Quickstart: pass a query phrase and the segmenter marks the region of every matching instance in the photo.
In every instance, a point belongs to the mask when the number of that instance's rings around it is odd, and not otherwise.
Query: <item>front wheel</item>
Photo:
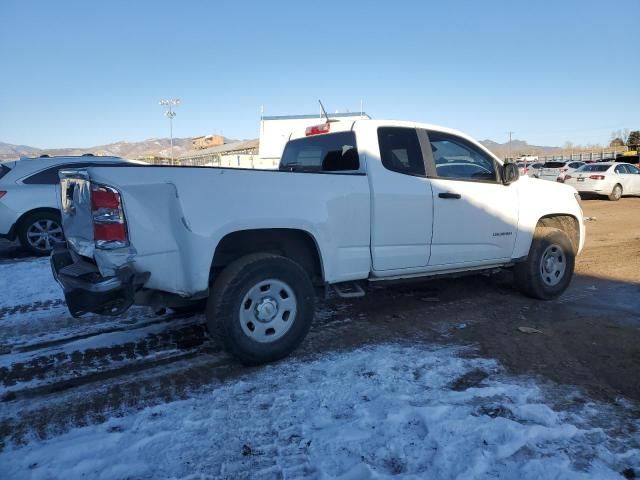
[[[214,284],[212,293],[208,301],[206,311],[208,329],[212,337],[227,351],[246,364],[259,364],[278,360],[290,354],[306,336],[314,316],[314,290],[309,275],[300,265],[288,258],[268,253],[246,255],[226,267]]]
[[[534,238],[526,261],[518,264],[514,268],[514,274],[516,285],[522,292],[529,296],[540,299],[549,300],[557,297],[563,293],[569,285],[574,271],[575,263],[575,255],[573,246],[567,234],[559,229],[547,227],[537,227],[534,233]]]

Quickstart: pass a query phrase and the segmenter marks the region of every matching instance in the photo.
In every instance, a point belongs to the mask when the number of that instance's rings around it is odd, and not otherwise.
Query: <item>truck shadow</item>
[[[540,375],[554,382],[582,387],[595,397],[611,402],[621,396],[640,401],[640,312],[640,283],[615,281],[591,276],[576,275],[569,289],[558,299],[544,302],[523,296],[513,288],[510,271],[491,276],[480,276],[375,288],[365,298],[343,305],[330,301],[326,304],[336,312],[324,319],[319,315],[313,329],[298,355],[359,348],[386,342],[432,342],[470,346],[469,354],[494,358],[515,374]]]

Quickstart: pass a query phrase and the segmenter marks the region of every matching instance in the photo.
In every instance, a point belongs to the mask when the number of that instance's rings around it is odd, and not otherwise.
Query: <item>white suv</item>
[[[23,158],[19,160],[0,162],[0,237],[13,241],[17,238],[25,249],[36,255],[48,255],[51,251],[53,243],[64,239],[60,222],[58,170],[65,167],[86,167],[98,165],[117,166],[132,164],[139,166],[141,162],[133,162],[116,157],[99,157],[87,154],[82,156],[60,156],[54,157],[44,156],[36,158]]]
[[[565,175],[575,172],[576,170],[585,165],[585,162],[579,161],[550,161],[545,163],[538,172],[538,178],[545,180],[563,182]]]

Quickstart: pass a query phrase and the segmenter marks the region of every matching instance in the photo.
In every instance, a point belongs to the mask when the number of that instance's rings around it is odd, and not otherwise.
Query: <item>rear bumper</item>
[[[1,233],[2,231],[0,228],[0,239],[7,239],[12,241],[15,240],[16,236],[16,231],[15,224],[9,228],[9,229],[7,233]]]
[[[603,186],[586,185],[575,182],[570,185],[575,188],[579,193],[590,193],[599,194],[607,191]]]
[[[94,313],[113,316],[121,314],[133,304],[135,294],[149,278],[149,272],[136,272],[131,265],[124,265],[117,270],[115,275],[110,277],[104,277],[100,274],[96,265],[83,259],[67,248],[66,243],[55,246],[51,258],[51,265],[54,277],[63,289],[67,305],[70,312],[74,317],[78,317],[85,313]]]
[[[16,224],[20,215],[15,211],[8,206],[4,200],[0,202],[0,238],[7,238],[11,240],[15,239],[16,229]]]

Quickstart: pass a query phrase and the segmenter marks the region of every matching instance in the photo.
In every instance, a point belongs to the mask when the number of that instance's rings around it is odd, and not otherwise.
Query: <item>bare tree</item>
[[[626,144],[630,133],[630,129],[628,128],[624,128],[626,129],[619,129],[611,133],[610,140],[612,141],[616,139],[618,139],[622,140],[623,144]]]

